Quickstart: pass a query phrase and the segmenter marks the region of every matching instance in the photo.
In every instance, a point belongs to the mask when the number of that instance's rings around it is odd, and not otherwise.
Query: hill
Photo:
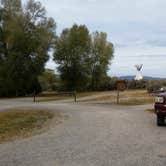
[[[144,75],[144,79],[147,80],[160,80],[165,78],[156,77],[146,76],[145,77]],[[132,80],[136,77],[134,76],[121,76],[117,78],[122,79]]]

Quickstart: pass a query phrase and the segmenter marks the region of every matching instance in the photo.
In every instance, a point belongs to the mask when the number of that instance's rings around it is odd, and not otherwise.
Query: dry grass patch
[[[49,96],[51,97],[36,97],[36,101],[38,102],[42,102],[53,101],[63,100],[67,99],[71,99],[71,97],[67,96],[51,96],[53,97]]]
[[[44,92],[42,93],[36,97],[36,101],[41,102],[53,101],[56,100],[54,101],[59,100],[64,100],[69,99],[74,100],[74,96],[71,94],[65,94],[61,93],[63,94],[56,92]],[[99,92],[96,91],[92,92],[79,92],[76,94],[78,101],[80,97],[92,96],[95,95],[102,94],[111,93],[109,92]]]
[[[116,96],[114,95],[108,95],[104,96],[94,97],[90,99],[86,99],[80,100],[80,102],[92,102],[105,101],[112,100],[116,99]],[[79,99],[77,100],[79,101]]]
[[[51,111],[35,110],[12,110],[10,111],[6,111],[0,112],[0,142],[11,140],[12,140],[19,137],[25,137],[30,136],[35,133],[41,131],[41,130],[45,125],[48,121],[54,117],[54,113],[50,112]]]
[[[124,91],[120,93],[120,97],[124,97],[122,98],[129,97],[146,97],[151,96],[148,92],[147,94],[147,90],[128,90]]]
[[[151,113],[155,113],[155,109],[147,109],[146,111],[150,112]]]
[[[117,96],[117,92],[115,91],[103,91],[99,92],[95,91],[93,92],[83,92],[77,93],[77,101],[82,102],[98,102],[107,101],[108,103],[109,99],[111,103],[112,102],[116,100]],[[36,101],[41,102],[57,100],[62,100],[69,99],[74,100],[74,97],[70,95],[58,95],[58,93],[56,92],[45,92],[41,94],[40,95],[40,96],[36,98]],[[133,101],[135,97],[136,98],[149,98],[150,102],[154,101],[150,98],[154,98],[145,90],[125,90],[127,91],[120,92],[120,98],[126,98],[128,100],[128,98],[134,98],[132,99]],[[140,101],[141,99],[136,100],[136,103],[145,103],[142,101]],[[91,97],[88,99],[81,99],[81,97],[89,97],[87,96]],[[131,105],[134,105],[134,101],[130,104],[130,99],[128,102],[130,106]],[[123,103],[126,104],[126,103],[127,102]],[[98,95],[100,96],[95,96]]]
[[[150,96],[152,95],[146,92],[148,91],[144,90],[128,90],[120,92],[120,99],[126,99],[125,103],[124,101],[125,105],[127,101],[128,104],[132,103],[131,104],[131,106],[133,102],[133,106],[135,102],[138,103],[148,103],[153,102],[153,96]],[[108,92],[97,93],[100,94],[104,94],[101,96],[94,97],[90,99],[79,100],[82,102],[88,102],[105,101],[109,101],[110,99],[110,102],[116,101],[117,97],[117,92],[115,91],[109,91],[111,92],[106,91]]]
[[[124,101],[120,101],[120,103],[118,104],[122,105],[126,105],[130,106],[139,105],[149,104],[154,102],[154,98],[152,97],[148,97],[150,98],[145,98],[141,99],[137,98],[139,99],[133,99],[135,98]]]
[[[77,93],[77,97],[84,97],[96,95],[108,94],[113,91],[91,91],[89,92],[81,92]]]
[[[39,102],[44,102],[58,100],[68,99],[70,96],[60,95],[56,92],[52,92],[46,91],[44,92],[43,92],[37,96],[36,97],[36,101]]]

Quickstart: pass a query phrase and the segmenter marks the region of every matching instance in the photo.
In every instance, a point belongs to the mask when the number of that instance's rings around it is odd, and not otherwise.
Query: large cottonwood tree
[[[107,76],[107,72],[109,68],[109,64],[110,64],[112,59],[113,59],[114,48],[112,43],[107,41],[107,34],[102,32],[93,32],[91,36],[91,52],[89,58],[89,65],[91,80],[91,86],[92,90],[97,90],[100,86],[104,80]]]
[[[83,90],[89,87],[93,90],[98,88],[103,78],[107,76],[108,66],[113,57],[114,48],[113,50],[113,44],[107,41],[107,34],[103,33],[96,32],[91,35],[88,29],[85,25],[75,25],[71,28],[67,29],[63,30],[63,31],[56,41],[55,48],[54,58],[55,62],[59,65],[58,68],[61,78],[64,83],[65,87],[69,90]]]
[[[45,63],[49,57],[48,52],[54,43],[55,35],[55,23],[53,19],[47,17],[45,9],[40,2],[34,0],[30,0],[24,5],[22,5],[21,0],[1,0],[0,4],[1,8],[1,32],[3,36],[0,40],[3,46],[3,48],[0,53],[0,59],[2,64],[0,68],[0,95],[6,96],[13,95],[23,95],[31,93],[35,90],[33,89],[39,90],[38,76],[43,72]]]
[[[87,80],[87,75],[88,71],[86,62],[88,57],[90,47],[90,41],[89,32],[86,26],[82,25],[81,26],[75,25],[70,29],[66,29],[61,33],[60,37],[56,39],[55,48],[54,59],[57,64],[59,64],[58,70],[60,73],[61,78],[65,86],[68,90],[77,90],[84,86]]]

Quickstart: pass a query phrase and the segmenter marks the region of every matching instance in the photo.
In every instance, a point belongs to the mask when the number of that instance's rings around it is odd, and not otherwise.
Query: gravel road
[[[63,120],[57,125],[53,125],[50,130],[42,134],[34,136],[30,138],[22,139],[16,141],[0,144],[0,166],[166,166],[166,127],[157,127],[155,123],[155,115],[144,110],[152,107],[152,105],[136,106],[113,106],[104,104],[72,103],[51,102],[37,103],[25,102],[22,100],[2,100],[0,103],[0,110],[5,110],[5,109],[22,107],[29,108],[37,108],[48,109],[60,112],[64,115],[68,115],[68,118]]]

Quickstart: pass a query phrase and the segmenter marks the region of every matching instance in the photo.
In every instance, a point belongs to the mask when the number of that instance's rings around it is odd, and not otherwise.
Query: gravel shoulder
[[[32,103],[28,101],[25,102],[18,100],[4,100],[0,102],[0,110],[23,107],[26,108],[38,108],[47,109],[59,112],[68,118],[61,120],[58,125],[52,125],[50,129],[46,132],[26,139],[22,139],[0,145],[0,166],[123,166],[166,166],[166,149],[164,145],[166,145],[166,127],[157,127],[155,123],[155,115],[145,111],[145,109],[154,107],[152,105],[134,106],[121,106],[102,104],[67,103],[57,102]]]

